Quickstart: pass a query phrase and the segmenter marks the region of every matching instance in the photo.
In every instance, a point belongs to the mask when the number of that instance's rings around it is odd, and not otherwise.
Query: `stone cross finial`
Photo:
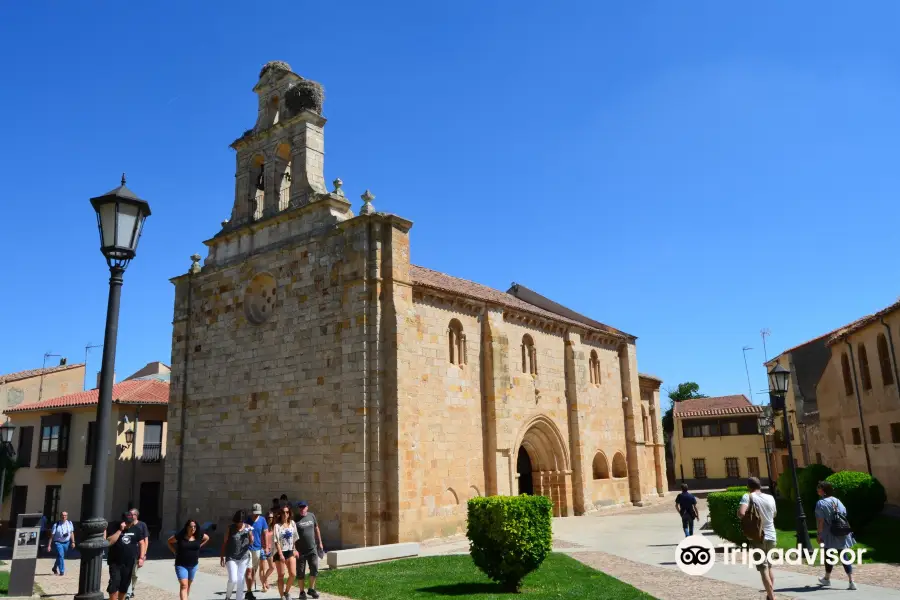
[[[340,178],[336,178],[333,182],[334,187],[333,194],[343,197],[345,195],[341,189],[343,183]]]
[[[374,206],[372,205],[372,201],[376,198],[368,189],[361,195],[361,199],[365,202],[359,214],[363,214],[367,215],[375,212]]]
[[[193,274],[199,273],[201,270],[199,263],[202,258],[199,254],[195,254],[191,256],[192,264],[189,270],[190,273]]]
[[[124,172],[123,173],[121,179],[121,184],[122,186],[126,185],[126,176]]]

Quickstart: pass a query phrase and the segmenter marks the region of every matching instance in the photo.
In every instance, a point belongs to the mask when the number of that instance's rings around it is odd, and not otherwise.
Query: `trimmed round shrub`
[[[548,497],[521,495],[517,496],[496,496],[471,498],[468,503],[467,536],[470,542],[470,553],[476,566],[491,579],[511,591],[520,591],[523,578],[537,569],[552,549],[552,503]]]
[[[710,519],[714,533],[720,537],[736,544],[740,544],[747,541],[742,531],[741,522],[737,515],[738,510],[742,496],[747,493],[747,489],[740,491],[713,492],[709,494],[707,498]]]
[[[791,469],[787,469],[779,475],[776,482],[776,486],[781,497],[797,502],[793,484],[793,477]],[[798,468],[797,471],[798,480],[801,478],[805,468]]]
[[[809,523],[814,517],[815,506],[818,499],[817,486],[820,481],[824,481],[835,472],[832,469],[824,465],[818,464],[811,464],[804,468],[798,475],[801,498],[806,515]]]
[[[887,499],[884,486],[876,479],[866,473],[851,471],[842,471],[831,475],[824,480],[832,484],[835,496],[846,506],[848,520],[855,531],[862,531],[883,509]]]

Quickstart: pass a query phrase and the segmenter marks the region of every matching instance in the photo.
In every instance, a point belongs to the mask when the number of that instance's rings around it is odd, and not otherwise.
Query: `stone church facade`
[[[234,510],[281,495],[307,500],[319,519],[326,545],[336,548],[421,540],[465,531],[466,501],[473,496],[527,493],[549,495],[557,516],[578,516],[608,505],[654,501],[665,495],[665,466],[658,379],[637,373],[636,337],[577,314],[518,284],[504,292],[410,264],[410,220],[375,210],[368,191],[356,215],[336,179],[333,192],[325,188],[322,87],[293,73],[287,63],[267,63],[254,90],[260,99],[256,125],[232,144],[237,154],[235,198],[231,216],[206,244],[209,252],[201,268],[199,255],[188,273],[176,278],[164,509],[169,529],[188,517],[225,524]]]

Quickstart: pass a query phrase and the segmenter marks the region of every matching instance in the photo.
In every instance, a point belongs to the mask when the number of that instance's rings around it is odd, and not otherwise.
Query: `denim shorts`
[[[178,580],[184,580],[193,581],[198,570],[199,564],[192,567],[185,567],[176,565],[175,567],[176,575]]]

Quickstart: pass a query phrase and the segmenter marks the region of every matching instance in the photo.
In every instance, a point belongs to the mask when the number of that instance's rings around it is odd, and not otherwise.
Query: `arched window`
[[[522,340],[522,344],[521,348],[522,352],[522,372],[537,375],[537,359],[536,350],[533,339],[529,334],[525,334]]]
[[[614,456],[612,467],[612,474],[614,478],[622,478],[627,477],[627,470],[625,458],[621,452],[617,452]]]
[[[861,382],[864,390],[868,390],[872,389],[872,385],[866,349],[863,343],[859,343],[858,348]]]
[[[610,473],[608,463],[606,457],[602,452],[598,452],[593,459],[593,479],[610,479]]]
[[[595,385],[600,385],[600,373],[599,358],[596,350],[592,350],[591,352],[589,364],[590,378],[590,382]]]
[[[643,405],[641,408],[642,412],[643,430],[644,437],[644,441],[646,442],[650,441],[650,423],[646,409]]]
[[[877,337],[877,351],[883,385],[890,385],[894,383],[893,373],[891,367],[891,363],[887,340],[884,334],[879,334]]]
[[[258,220],[262,218],[265,204],[265,160],[263,156],[258,155],[253,158],[251,165],[251,178],[252,186],[251,196],[253,204],[251,208],[254,220]]]
[[[842,376],[845,390],[845,394],[849,396],[853,394],[853,386],[849,360],[846,353],[842,353],[841,360]]]
[[[457,319],[452,319],[449,325],[448,331],[449,345],[449,359],[452,364],[461,365],[466,364],[466,340],[462,325]]]

